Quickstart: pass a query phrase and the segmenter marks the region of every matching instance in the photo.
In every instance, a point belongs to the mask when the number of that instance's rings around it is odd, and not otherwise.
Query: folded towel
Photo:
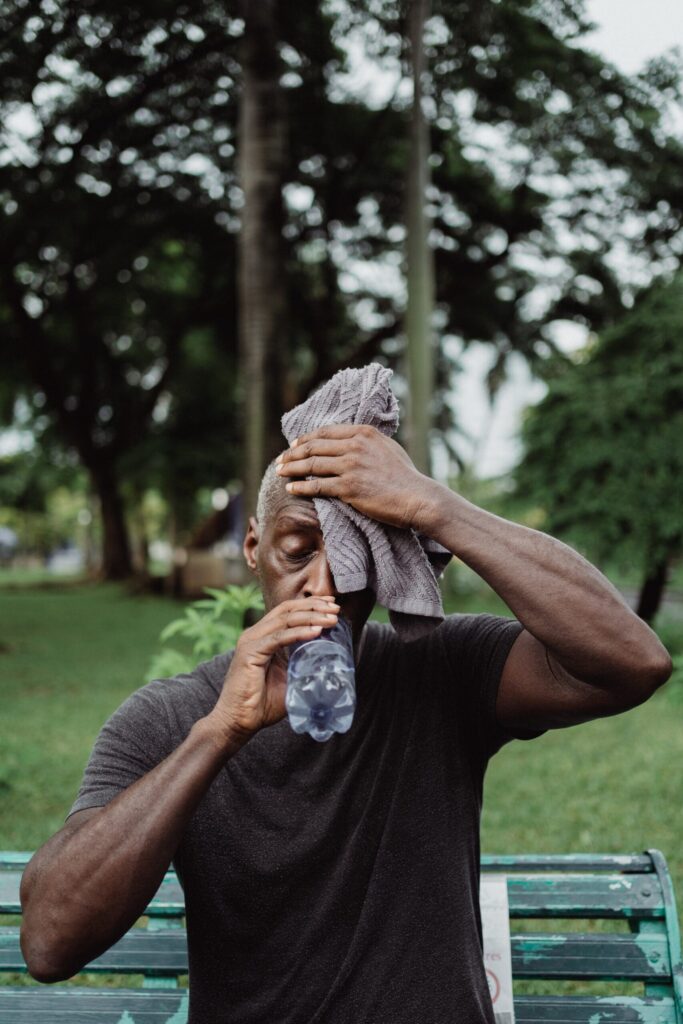
[[[448,550],[433,540],[412,529],[402,529],[379,522],[361,514],[349,504],[335,497],[313,498],[321,528],[329,565],[339,594],[369,588],[375,592],[377,601],[389,610],[390,621],[400,638],[407,641],[419,638],[443,621],[444,613],[437,580],[452,557]],[[388,436],[394,435],[399,423],[398,402],[389,385],[393,372],[377,363],[372,363],[362,368],[341,370],[299,405],[285,414],[281,421],[283,433],[290,444],[295,438],[329,424],[370,424]]]

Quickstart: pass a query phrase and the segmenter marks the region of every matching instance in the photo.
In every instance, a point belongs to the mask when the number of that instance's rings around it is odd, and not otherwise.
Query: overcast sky
[[[505,472],[513,466],[518,456],[517,431],[522,408],[541,397],[544,389],[531,381],[525,365],[520,358],[512,368],[511,380],[501,391],[493,416],[486,400],[482,380],[491,358],[485,346],[472,346],[465,356],[466,372],[462,375],[454,398],[462,422],[469,427],[472,434],[483,439],[478,449],[476,462],[479,475],[489,476]],[[590,18],[599,28],[581,43],[595,49],[625,72],[632,73],[641,69],[646,61],[676,46],[683,48],[683,0],[588,0],[587,9]],[[581,343],[581,332],[575,330],[564,335],[567,346]],[[435,476],[441,476],[445,468],[435,451]]]

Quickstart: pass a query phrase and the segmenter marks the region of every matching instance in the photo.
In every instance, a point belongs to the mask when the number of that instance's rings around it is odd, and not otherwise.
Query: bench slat
[[[514,977],[522,979],[589,980],[655,981],[670,978],[671,967],[666,934],[615,934],[603,933],[573,934],[528,933],[511,935],[512,972]]]
[[[187,991],[180,991],[66,988],[62,989],[0,988],[0,1020],[5,1024],[122,1024],[126,1014],[138,1024],[186,1024],[188,1003]],[[514,999],[517,1024],[536,1024],[541,1021],[558,1024],[676,1024],[673,1000],[666,998],[608,997],[538,996],[525,996]]]
[[[570,870],[575,871],[602,871],[647,873],[654,870],[651,858],[646,854],[601,854],[580,853],[576,854],[482,854],[481,859],[482,870],[511,872],[554,871]],[[33,855],[33,851],[0,851],[0,870],[15,869],[23,869]]]
[[[513,977],[523,979],[657,981],[670,978],[671,970],[666,936],[657,934],[627,935],[602,933],[568,934],[529,933],[511,936]],[[186,933],[182,930],[164,930],[152,932],[138,928],[130,931],[109,950],[88,965],[86,970],[91,973],[122,973],[174,977],[188,972]],[[26,971],[20,948],[18,928],[0,928],[0,971]]]
[[[664,904],[659,880],[655,874],[612,875],[591,875],[567,874],[513,875],[508,877],[510,917],[572,918],[663,918]]]
[[[134,928],[102,955],[83,969],[89,973],[116,973],[152,975],[156,977],[175,977],[188,972],[188,966],[186,932],[182,929],[152,931],[142,928]],[[20,949],[18,928],[0,928],[0,971],[26,971],[26,966]]]
[[[609,997],[543,996],[519,996],[514,1000],[516,1024],[599,1024],[676,1024],[676,1015],[673,1000],[669,998]]]
[[[541,871],[560,872],[564,871],[579,872],[587,872],[604,871],[630,873],[646,873],[654,870],[651,858],[646,854],[629,854],[625,855],[580,853],[560,855],[524,854],[505,855],[501,854],[486,854],[481,856],[481,867],[483,871],[488,871],[512,873],[518,872],[527,873]]]
[[[4,1024],[125,1024],[182,1024],[186,1024],[188,1012],[188,990],[140,990],[80,988],[0,988],[0,1021]]]
[[[508,877],[510,917],[542,917],[663,918],[665,911],[661,887],[657,874],[622,874],[586,875],[566,873],[536,875],[512,875]],[[156,916],[175,917],[184,915],[184,894],[175,876],[168,873],[146,911]],[[20,871],[0,871],[0,913],[20,913],[19,893]]]

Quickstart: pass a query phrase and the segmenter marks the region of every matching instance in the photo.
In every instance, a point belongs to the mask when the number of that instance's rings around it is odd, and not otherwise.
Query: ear
[[[246,533],[243,544],[243,553],[249,569],[257,573],[257,563],[258,545],[260,537],[260,528],[256,519],[250,515]]]

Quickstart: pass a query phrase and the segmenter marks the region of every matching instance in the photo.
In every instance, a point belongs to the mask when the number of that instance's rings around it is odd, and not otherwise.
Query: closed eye
[[[290,561],[301,561],[311,556],[315,552],[309,551],[304,551],[304,552],[292,554],[285,552],[285,558]]]

